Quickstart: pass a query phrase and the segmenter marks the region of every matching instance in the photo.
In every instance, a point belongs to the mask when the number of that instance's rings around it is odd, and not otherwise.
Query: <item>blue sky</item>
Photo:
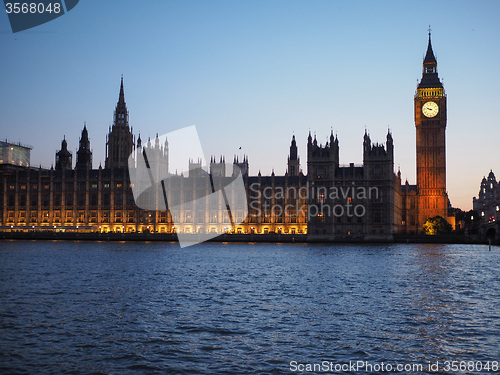
[[[302,167],[306,173],[306,143],[309,130],[324,144],[332,128],[339,136],[341,163],[362,163],[362,137],[366,127],[374,142],[384,142],[388,127],[392,130],[395,144],[395,170],[400,166],[403,177],[415,184],[415,130],[413,118],[413,97],[427,45],[427,27],[431,24],[433,47],[448,98],[447,159],[449,196],[454,206],[470,210],[472,197],[477,194],[482,177],[492,169],[500,177],[499,139],[500,125],[497,109],[500,102],[500,1],[438,1],[429,3],[393,1],[176,1],[84,0],[63,17],[29,30],[12,34],[5,12],[0,18],[0,138],[32,145],[32,164],[52,165],[64,134],[75,156],[81,130],[86,120],[94,155],[94,167],[104,161],[105,139],[118,98],[120,78],[124,74],[125,95],[134,132],[144,138],[196,124],[207,157],[224,154],[229,162],[235,154],[248,154],[251,174],[284,173],[292,134],[297,138]]]

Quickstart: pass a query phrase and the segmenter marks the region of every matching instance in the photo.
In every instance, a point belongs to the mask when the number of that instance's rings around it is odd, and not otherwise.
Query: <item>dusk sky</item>
[[[400,167],[403,179],[415,184],[415,134],[413,99],[427,45],[427,28],[431,25],[433,47],[448,99],[447,154],[447,188],[452,205],[469,211],[482,179],[492,169],[500,178],[500,118],[496,112],[500,105],[500,1],[444,1],[428,2],[376,1],[178,1],[82,0],[74,9],[60,18],[32,29],[12,34],[5,11],[0,18],[0,138],[33,146],[31,164],[51,167],[64,135],[75,160],[79,137],[86,121],[93,150],[93,166],[104,165],[105,139],[119,95],[120,76],[124,76],[125,96],[134,133],[144,139],[196,124],[206,157],[223,155],[231,162],[234,155],[248,155],[251,174],[284,174],[292,135],[296,135],[303,172],[307,173],[307,138],[309,130],[324,144],[332,128],[339,138],[341,164],[362,163],[362,139],[366,127],[373,142],[385,142],[388,127],[392,131],[395,147],[395,171]]]

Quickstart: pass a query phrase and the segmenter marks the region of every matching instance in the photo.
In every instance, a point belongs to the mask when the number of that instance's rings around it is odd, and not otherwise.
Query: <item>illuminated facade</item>
[[[447,119],[446,96],[443,85],[438,76],[437,67],[437,61],[434,55],[431,43],[431,36],[429,31],[428,47],[423,62],[422,77],[417,87],[414,99],[414,113],[416,132],[416,155],[417,185],[406,184],[402,186],[403,202],[403,217],[402,224],[406,233],[420,233],[423,225],[429,218],[440,216],[446,219],[454,227],[454,217],[448,217],[449,202],[446,187],[446,131]]]
[[[139,135],[136,143],[129,123],[122,76],[118,101],[114,113],[114,120],[106,139],[106,159],[104,168],[93,169],[89,135],[85,124],[80,138],[75,167],[65,139],[56,155],[55,169],[32,168],[27,165],[0,164],[0,226],[2,230],[26,231],[123,232],[183,233],[306,234],[315,239],[389,240],[397,233],[420,233],[423,225],[428,218],[439,215],[448,218],[448,199],[446,189],[445,131],[446,127],[446,95],[437,73],[437,63],[433,53],[429,33],[429,44],[423,63],[423,73],[414,98],[417,164],[417,185],[401,184],[401,172],[394,173],[394,142],[390,130],[384,144],[373,144],[366,130],[363,139],[363,165],[339,165],[339,140],[332,134],[324,146],[309,134],[307,146],[307,176],[302,173],[295,136],[292,137],[285,175],[250,176],[248,157],[234,158],[233,164],[241,170],[247,194],[248,210],[237,210],[228,218],[224,211],[226,206],[219,201],[217,207],[199,207],[179,214],[182,220],[174,224],[170,210],[141,210],[136,205],[128,172],[128,158],[148,149],[149,164],[157,168],[156,175],[169,176],[169,183],[175,184],[186,201],[199,198],[203,192],[197,187],[210,185],[210,174],[201,171],[200,161],[191,161],[190,176],[169,174],[169,149],[168,139],[161,145],[158,136],[144,145]],[[235,172],[227,170],[225,160],[212,157],[209,168],[211,175],[221,177],[219,183],[230,182]],[[165,199],[159,190],[153,198],[159,201]]]
[[[305,191],[306,177],[300,172],[295,139],[292,143],[289,167],[293,174],[282,176],[248,176],[249,164],[246,156],[240,161],[236,155],[233,164],[241,170],[248,193],[249,207],[247,219],[240,210],[235,211],[233,219],[241,224],[234,227],[221,210],[212,210],[208,207],[202,207],[198,210],[182,212],[182,223],[174,223],[168,210],[143,210],[138,208],[135,202],[128,173],[128,158],[130,154],[147,149],[150,157],[149,164],[155,168],[154,174],[167,175],[169,171],[169,148],[168,141],[160,145],[158,136],[143,145],[140,136],[135,144],[132,129],[129,125],[122,76],[119,97],[114,114],[114,122],[106,139],[106,157],[105,168],[92,169],[92,154],[86,124],[82,131],[74,169],[73,156],[68,149],[66,138],[61,143],[61,148],[56,154],[55,169],[29,168],[29,160],[25,163],[6,163],[0,166],[0,198],[2,202],[0,216],[2,230],[26,231],[102,232],[203,233],[264,233],[307,234],[307,200],[296,195],[281,198],[281,191]],[[193,173],[187,176],[171,176],[168,182],[177,185],[184,198],[195,197],[200,193],[196,188],[210,182],[207,175]],[[222,156],[218,164],[213,157],[210,164],[211,175],[223,177],[221,183],[230,181],[234,173],[226,169]],[[191,161],[190,170],[195,172],[196,162]],[[9,153],[5,159],[12,160]]]

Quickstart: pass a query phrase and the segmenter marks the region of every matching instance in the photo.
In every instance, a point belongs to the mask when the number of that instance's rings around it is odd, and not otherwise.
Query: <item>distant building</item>
[[[453,218],[448,217],[449,204],[446,188],[446,96],[439,76],[429,34],[428,48],[423,63],[422,77],[414,96],[417,166],[417,185],[401,184],[401,172],[394,173],[394,140],[389,130],[384,144],[374,144],[366,130],[362,142],[363,164],[339,164],[339,139],[331,132],[328,142],[323,145],[309,134],[307,145],[307,176],[302,172],[295,135],[292,137],[285,175],[250,176],[248,156],[234,157],[231,170],[224,157],[210,159],[210,174],[202,170],[201,160],[190,160],[190,173],[185,176],[169,169],[169,145],[167,140],[161,144],[158,135],[143,146],[140,135],[135,143],[126,103],[122,76],[113,122],[106,137],[106,156],[104,168],[93,168],[91,147],[86,123],[82,131],[74,169],[65,137],[56,156],[55,169],[30,168],[29,163],[29,148],[18,145],[14,156],[15,145],[2,146],[2,163],[0,167],[0,227],[4,230],[49,230],[68,231],[190,233],[256,233],[308,234],[312,239],[339,240],[390,240],[397,233],[419,234],[426,219],[440,215],[454,224]],[[193,201],[200,197],[201,191],[196,187],[213,185],[212,177],[217,177],[220,184],[231,181],[237,171],[241,170],[248,197],[248,210],[238,210],[230,215],[225,213],[226,202],[219,202],[213,207],[192,206],[185,213],[174,212],[182,221],[176,224],[172,219],[172,213],[165,204],[156,206],[164,209],[152,210],[139,209],[134,198],[128,169],[129,155],[136,165],[146,149],[151,175],[169,176],[169,183],[178,187],[183,200]],[[164,201],[165,192],[155,186],[153,193],[143,196],[154,203]]]
[[[6,141],[0,141],[0,164],[9,164],[24,167],[30,167],[30,153],[32,148],[31,146],[23,145],[20,143],[14,143]]]
[[[481,221],[480,230],[481,236],[486,239],[500,239],[500,185],[497,181],[494,174],[491,170],[487,178],[483,177],[480,186],[478,197],[473,197],[473,208],[479,215]]]
[[[55,164],[55,169],[58,170],[70,170],[73,168],[72,165],[72,154],[67,148],[67,143],[65,139],[65,137],[61,143],[61,150],[60,150],[56,153]]]

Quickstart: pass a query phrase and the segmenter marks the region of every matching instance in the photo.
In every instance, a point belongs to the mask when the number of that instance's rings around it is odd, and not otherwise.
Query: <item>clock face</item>
[[[429,101],[422,106],[422,112],[426,117],[430,118],[435,117],[438,113],[439,109],[438,105],[435,102]]]

